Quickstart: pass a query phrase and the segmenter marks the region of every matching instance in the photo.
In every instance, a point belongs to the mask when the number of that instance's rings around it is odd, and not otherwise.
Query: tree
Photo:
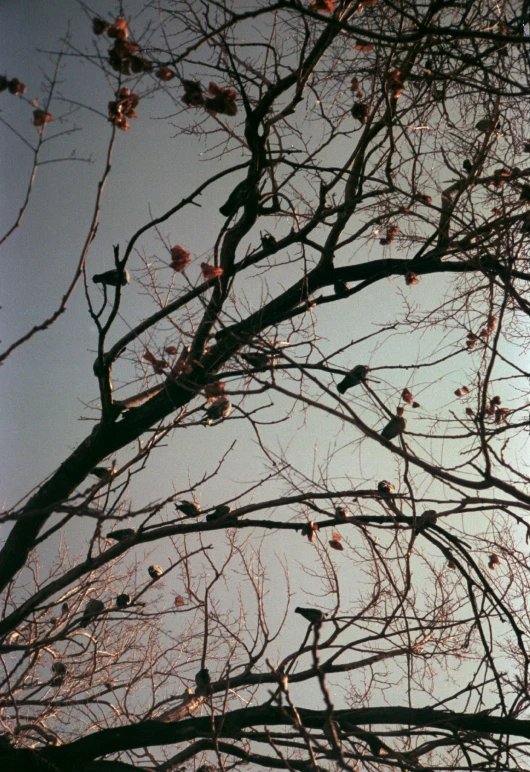
[[[82,415],[93,427],[41,484],[28,474],[29,493],[1,516],[5,536],[0,554],[3,770],[230,769],[250,764],[255,769],[525,769],[530,748],[528,622],[528,411],[526,358],[529,266],[530,142],[526,130],[530,41],[525,3],[478,1],[323,0],[238,3],[171,0],[162,7],[143,3],[86,15],[91,49],[69,36],[55,57],[44,100],[25,103],[23,72],[3,78],[4,126],[34,154],[28,189],[3,241],[10,243],[31,218],[35,176],[44,164],[68,157],[78,113],[98,119],[97,147],[109,135],[98,179],[89,186],[93,201],[79,252],[56,310],[11,339],[1,355],[5,370],[56,331],[64,314],[84,313],[98,331],[93,371],[79,367],[93,390]],[[156,191],[128,168],[155,147],[163,125],[181,153],[155,170]],[[90,65],[100,85],[79,97],[66,89],[78,66]],[[133,206],[137,227],[105,243]],[[16,127],[17,117],[33,107],[33,136]],[[119,195],[105,203],[114,174]],[[165,204],[151,205],[161,189]]]

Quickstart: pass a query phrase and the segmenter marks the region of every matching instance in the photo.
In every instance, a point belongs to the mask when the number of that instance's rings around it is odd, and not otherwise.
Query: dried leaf
[[[178,595],[175,598],[174,604],[176,607],[180,607],[186,605],[186,601],[185,600],[182,596]]]
[[[313,521],[311,521],[303,525],[301,532],[302,536],[307,536],[308,540],[312,543],[314,541],[316,533],[319,529],[318,524]]]
[[[208,402],[212,402],[221,396],[225,395],[225,382],[217,381],[206,385],[205,389],[205,393]]]
[[[205,279],[209,280],[210,279],[219,277],[224,273],[222,268],[210,265],[205,262],[201,263],[201,264],[201,271]]]
[[[165,82],[172,80],[175,77],[175,73],[168,67],[162,67],[156,71],[155,76],[162,81]]]
[[[309,6],[309,10],[317,12],[328,13],[333,13],[335,9],[336,0],[313,0]]]
[[[189,265],[191,261],[190,256],[190,252],[183,249],[181,246],[178,245],[173,247],[170,251],[171,256],[171,260],[170,267],[177,272],[181,272]]]
[[[420,284],[419,283],[419,278],[416,273],[411,272],[407,272],[405,275],[405,282],[407,286]]]
[[[333,549],[338,551],[342,551],[345,549],[344,548],[341,542],[335,539],[333,539],[329,541],[329,546]]]
[[[117,39],[122,41],[127,39],[129,35],[128,23],[124,17],[118,16],[115,21],[115,22],[107,31],[108,37]]]
[[[411,392],[410,392],[408,388],[405,388],[402,393],[401,398],[408,404],[412,404],[413,402],[413,396]]]
[[[42,127],[47,123],[53,120],[53,118],[51,114],[42,110],[38,109],[33,112],[33,125],[37,127]]]

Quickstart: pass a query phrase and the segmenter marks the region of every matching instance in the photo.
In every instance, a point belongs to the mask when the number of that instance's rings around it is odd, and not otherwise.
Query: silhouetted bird
[[[80,627],[84,627],[88,626],[89,622],[92,621],[95,616],[104,610],[104,603],[100,600],[96,599],[92,599],[88,601],[81,619]]]
[[[232,407],[230,400],[225,397],[221,397],[207,407],[205,409],[207,414],[206,423],[210,425],[215,422],[220,421],[227,417],[230,414]]]
[[[395,493],[395,486],[390,482],[386,480],[381,480],[378,484],[377,488],[380,493],[387,495],[391,495]]]
[[[59,661],[55,661],[52,665],[51,669],[54,674],[59,676],[63,676],[66,674],[67,670],[65,664]]]
[[[202,510],[200,505],[194,502],[186,500],[182,500],[179,504],[175,504],[175,508],[180,511],[185,515],[189,517],[196,517],[200,515]]]
[[[162,568],[158,565],[152,565],[148,567],[148,572],[151,579],[158,579],[164,573]]]
[[[434,510],[426,510],[417,520],[417,524],[419,528],[424,528],[437,523],[438,517],[438,513]]]
[[[241,353],[240,356],[243,359],[253,368],[258,369],[265,369],[271,366],[272,362],[272,359],[270,355],[264,352],[253,351],[246,353]]]
[[[135,535],[136,531],[132,528],[125,528],[121,529],[117,529],[107,534],[105,538],[114,540],[118,542],[122,541]]]
[[[94,283],[100,283],[106,286],[116,286],[120,283],[122,287],[126,285],[130,282],[130,276],[127,270],[119,271],[116,268],[103,273],[94,275],[93,280]]]
[[[339,280],[334,283],[333,287],[335,294],[339,297],[348,297],[348,292],[350,288],[349,284],[345,281]]]
[[[249,185],[248,180],[245,179],[237,185],[229,196],[226,202],[218,209],[223,216],[229,217],[235,214],[242,205],[243,207],[249,191]]]
[[[367,381],[367,375],[369,371],[368,367],[364,365],[358,365],[353,368],[337,386],[339,393],[343,394],[350,388],[359,385],[359,384]]]
[[[197,768],[196,772],[219,772],[219,768],[215,765],[210,763],[206,763]]]
[[[210,689],[211,681],[208,668],[203,668],[197,672],[195,676],[195,681],[197,687],[195,693],[201,695],[208,694]]]
[[[277,243],[276,238],[272,235],[268,233],[260,236],[262,248],[266,250],[272,248]]]
[[[299,614],[312,624],[320,624],[323,620],[327,618],[327,614],[318,609],[310,608],[296,607],[294,612]]]
[[[91,474],[97,477],[102,480],[112,477],[115,471],[115,466],[111,467],[97,466],[92,469]]]
[[[467,159],[465,159],[462,165],[464,170],[469,173],[470,172],[471,172],[473,168],[473,164]]]
[[[397,437],[403,433],[406,429],[407,423],[406,419],[402,416],[395,415],[383,429],[380,433],[381,436],[389,441]]]
[[[116,606],[119,608],[125,608],[130,604],[131,600],[131,599],[130,595],[126,593],[122,593],[116,597]]]
[[[475,128],[481,132],[487,132],[492,131],[499,127],[499,123],[498,119],[492,118],[485,118],[478,121]]]
[[[61,612],[63,615],[69,612],[69,606],[67,602],[64,602],[61,607]]]
[[[206,516],[206,521],[211,521],[216,520],[225,516],[232,512],[232,507],[228,505],[219,505],[214,511]]]
[[[353,117],[360,121],[363,126],[366,122],[366,120],[369,116],[370,112],[369,108],[367,104],[360,102],[356,102],[351,109],[352,118]]]

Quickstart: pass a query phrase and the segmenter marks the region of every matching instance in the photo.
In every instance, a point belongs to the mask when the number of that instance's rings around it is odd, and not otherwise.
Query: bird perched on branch
[[[226,397],[223,396],[205,408],[207,416],[206,423],[209,425],[222,420],[230,414],[232,407],[230,400]]]
[[[261,244],[263,249],[266,250],[273,248],[277,242],[275,237],[270,234],[266,233],[260,236]]]
[[[59,661],[55,661],[52,665],[51,669],[53,674],[51,681],[51,685],[57,687],[62,685],[67,671],[66,667],[63,663]]]
[[[229,217],[235,214],[241,206],[243,206],[251,188],[247,179],[245,179],[236,186],[229,196],[226,202],[218,209],[223,216]]]
[[[189,517],[197,517],[201,514],[202,510],[200,505],[194,502],[186,500],[182,500],[179,504],[175,504],[175,508],[180,511],[185,515]]]
[[[109,479],[115,474],[116,468],[114,464],[112,467],[100,466],[94,467],[91,472],[92,475],[97,477],[101,480]]]
[[[481,132],[487,132],[492,131],[499,127],[499,122],[497,118],[485,118],[478,121],[475,128]]]
[[[211,686],[211,681],[208,668],[202,668],[196,673],[195,677],[196,687],[195,694],[204,695],[208,694]]]
[[[64,676],[66,674],[67,670],[65,664],[59,661],[54,661],[51,668],[53,673],[60,676]]]
[[[104,610],[104,603],[100,600],[96,599],[92,599],[88,601],[88,602],[83,613],[80,624],[81,627],[85,627],[95,618],[97,614]]]
[[[122,541],[135,535],[136,533],[135,529],[131,528],[124,528],[122,529],[117,529],[113,531],[108,533],[106,536],[107,539],[111,539],[118,542]]]
[[[219,505],[214,511],[206,516],[206,521],[211,521],[216,520],[225,516],[232,512],[232,507],[228,505]]]
[[[417,523],[418,529],[422,529],[432,525],[436,525],[438,518],[438,513],[434,510],[427,510],[417,519]]]
[[[257,369],[266,369],[272,365],[272,357],[268,354],[264,352],[252,351],[247,353],[241,353],[240,357],[246,361],[252,368]]]
[[[119,608],[125,608],[130,604],[131,600],[131,599],[130,595],[126,593],[122,593],[116,597],[116,606]]]
[[[326,619],[328,615],[324,612],[318,609],[310,608],[296,607],[294,612],[299,614],[312,624],[316,625],[322,623],[324,619]]]
[[[116,269],[112,269],[103,273],[94,275],[93,280],[94,283],[100,283],[105,286],[113,286],[115,287],[119,285],[124,286],[130,282],[130,274],[126,269],[120,270]]]
[[[401,435],[405,431],[407,424],[407,420],[402,416],[403,408],[398,408],[397,415],[392,418],[380,433],[382,437],[389,441]]]
[[[350,287],[347,282],[342,280],[337,280],[333,285],[334,291],[337,296],[341,298],[347,297]]]
[[[148,573],[150,577],[154,580],[160,578],[164,572],[162,568],[158,565],[155,564],[148,567]]]
[[[395,493],[395,486],[390,482],[386,480],[381,480],[378,484],[377,488],[380,493],[387,495],[391,495]]]
[[[337,386],[337,389],[340,394],[344,394],[348,389],[358,385],[367,381],[367,377],[369,370],[368,366],[362,365],[358,365],[353,368]]]

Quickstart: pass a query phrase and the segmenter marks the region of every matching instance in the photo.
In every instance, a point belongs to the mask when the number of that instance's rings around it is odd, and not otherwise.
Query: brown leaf
[[[205,279],[209,280],[210,279],[219,277],[224,273],[222,268],[210,265],[205,262],[201,263],[201,264],[201,271]]]
[[[162,67],[156,71],[155,76],[159,79],[164,82],[171,80],[175,77],[175,73],[168,67]]]
[[[191,261],[190,256],[190,252],[185,250],[181,246],[177,245],[170,250],[171,260],[170,267],[177,272],[181,272],[189,265]]]
[[[342,551],[345,549],[344,548],[341,542],[335,539],[333,539],[329,541],[329,546],[333,549],[338,551]]]
[[[206,385],[205,389],[205,393],[208,402],[212,402],[221,396],[225,395],[225,382],[217,381]]]
[[[47,123],[53,120],[53,118],[51,114],[42,110],[38,109],[33,112],[33,125],[37,127],[42,127]]]
[[[313,521],[311,521],[303,525],[301,532],[302,536],[307,536],[308,540],[312,543],[314,541],[316,533],[319,529],[318,524]]]
[[[185,600],[182,596],[178,595],[175,598],[174,604],[176,607],[180,607],[186,605],[186,601]]]
[[[413,396],[411,392],[410,392],[408,388],[405,388],[402,393],[401,398],[408,404],[412,404],[413,402]]]

